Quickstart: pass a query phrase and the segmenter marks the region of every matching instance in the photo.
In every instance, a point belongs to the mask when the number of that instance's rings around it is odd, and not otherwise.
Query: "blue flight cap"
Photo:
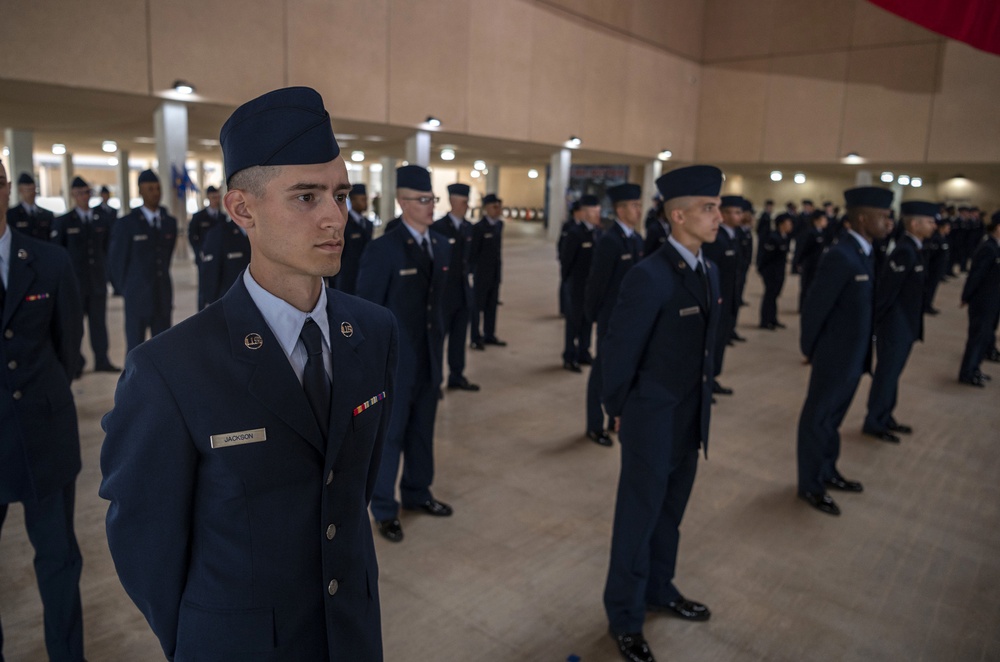
[[[933,202],[921,201],[908,201],[901,204],[901,215],[906,216],[927,216],[936,219],[939,217],[939,205]]]
[[[87,182],[77,175],[73,180],[71,184],[71,188],[85,188],[89,190],[89,186]]]
[[[470,186],[466,184],[456,183],[448,186],[447,189],[449,195],[463,197],[469,197],[470,193]]]
[[[734,195],[727,195],[721,197],[720,207],[737,207],[743,210],[745,201],[742,196]]]
[[[483,197],[482,201],[483,205],[495,203],[502,204],[502,199],[498,198],[496,194],[490,193]]]
[[[579,203],[581,207],[592,206],[600,206],[600,202],[596,196],[592,195],[585,195],[580,198]]]
[[[845,204],[848,209],[856,207],[869,207],[879,209],[889,209],[893,199],[893,193],[891,190],[879,187],[866,186],[849,189],[844,192],[845,200]]]
[[[350,192],[350,196],[363,195],[367,195],[367,191],[366,184],[362,183],[353,184]]]
[[[100,192],[102,194],[109,194],[110,196],[110,191],[108,187],[106,185],[102,185]]]
[[[656,184],[665,201],[675,198],[687,196],[714,197],[719,195],[724,178],[722,171],[715,166],[703,165],[694,165],[676,169],[664,174],[656,180]]]
[[[753,212],[753,206],[750,200],[743,198],[742,207],[743,210],[746,211]]]
[[[607,193],[613,204],[626,201],[641,199],[641,187],[636,184],[627,183],[608,188]]]
[[[428,192],[432,191],[431,177],[429,171],[424,167],[416,165],[408,165],[397,168],[396,172],[397,182],[397,188],[406,188],[423,192]]]
[[[237,108],[222,127],[220,135],[227,181],[236,173],[248,167],[317,164],[326,163],[338,157],[341,152],[330,123],[330,117],[318,92],[309,87],[290,87],[269,92],[250,101]]]
[[[571,203],[570,210],[571,212],[575,212],[579,210],[581,206],[580,201],[578,200]]]
[[[216,187],[212,185],[211,185],[206,188],[206,194],[214,193],[219,191],[220,190]]]
[[[1000,224],[1000,210],[992,214],[990,221],[986,226],[986,230],[989,232],[993,232]]]
[[[35,185],[35,181],[32,176],[32,175],[26,172],[22,172],[19,177],[17,184],[20,185]]]
[[[149,183],[159,183],[159,179],[157,175],[151,170],[148,169],[141,172],[138,178],[138,184]]]

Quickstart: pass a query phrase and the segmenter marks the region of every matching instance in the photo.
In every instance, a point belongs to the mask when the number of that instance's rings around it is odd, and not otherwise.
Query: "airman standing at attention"
[[[981,362],[995,350],[995,336],[1000,313],[1000,212],[995,212],[985,228],[986,237],[973,254],[968,276],[961,295],[961,306],[968,306],[969,325],[968,336],[959,374],[959,382],[982,388],[991,378],[980,370]]]
[[[30,174],[25,172],[19,176],[17,188],[20,204],[8,209],[5,216],[9,226],[22,233],[37,239],[45,241],[49,241],[54,217],[53,213],[36,205],[37,187],[34,179]]]
[[[469,256],[470,270],[473,274],[474,302],[471,318],[471,345],[473,349],[484,350],[486,345],[506,346],[506,342],[498,339],[496,335],[497,310],[502,273],[502,236],[504,223],[501,219],[502,201],[494,194],[490,193],[482,198],[484,217],[473,226],[473,234]]]
[[[202,310],[207,305],[221,296],[217,283],[211,278],[203,280],[201,266],[204,258],[203,245],[210,230],[217,225],[224,225],[226,220],[225,214],[221,209],[221,193],[214,185],[206,188],[206,196],[208,200],[208,206],[195,213],[190,220],[188,227],[188,238],[193,250],[199,273],[198,310]],[[247,245],[246,263],[249,263],[249,246]],[[215,265],[210,265],[209,272],[214,272]]]
[[[568,288],[569,304],[565,319],[565,336],[563,358],[563,369],[578,373],[582,372],[580,365],[591,365],[593,361],[590,350],[592,336],[593,320],[587,319],[585,311],[585,291],[598,234],[598,225],[600,217],[600,207],[598,199],[591,195],[584,195],[578,202],[578,209],[573,213],[581,219],[568,232],[566,237],[561,240],[561,275]]]
[[[362,183],[352,185],[350,200],[350,207],[344,239],[345,244],[340,271],[334,279],[331,285],[337,289],[348,294],[355,294],[357,287],[357,278],[361,257],[366,247],[373,237],[373,224],[362,215],[368,210],[367,186]]]
[[[718,378],[721,373],[725,349],[735,331],[735,325],[739,307],[737,293],[740,264],[740,248],[737,232],[743,217],[743,197],[734,195],[721,196],[720,208],[722,219],[715,241],[703,244],[702,250],[706,258],[712,261],[718,269],[720,287],[719,304],[719,322],[714,351],[714,368],[712,390],[713,394],[732,395],[733,389],[720,385]]]
[[[776,228],[758,250],[757,268],[765,287],[760,306],[760,328],[770,330],[786,327],[777,318],[777,301],[784,284],[790,240],[794,221],[793,217],[787,214],[781,214],[775,220]]]

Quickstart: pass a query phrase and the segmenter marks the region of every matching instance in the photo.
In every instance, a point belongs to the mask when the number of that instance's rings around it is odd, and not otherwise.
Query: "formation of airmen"
[[[108,540],[121,582],[146,617],[170,660],[202,655],[226,660],[250,649],[270,659],[381,659],[381,630],[372,528],[391,543],[403,541],[400,508],[448,518],[454,507],[434,497],[434,426],[442,390],[479,392],[465,376],[465,351],[505,346],[496,333],[502,273],[503,204],[494,192],[483,197],[483,219],[469,222],[469,185],[448,186],[450,213],[434,220],[435,197],[427,168],[409,164],[396,170],[399,215],[375,238],[364,184],[351,185],[321,97],[310,88],[285,88],[238,107],[221,131],[227,190],[208,189],[208,206],[193,217],[187,231],[199,273],[198,314],[172,329],[170,266],[179,226],[162,205],[158,176],[148,169],[138,177],[142,205],[119,219],[106,202],[89,209],[91,187],[79,177],[72,182],[73,210],[57,219],[37,208],[31,175],[18,178],[21,205],[6,209],[10,183],[0,167],[1,360],[10,370],[0,386],[0,523],[9,502],[23,501],[44,605],[46,645],[52,659],[82,659],[81,558],[71,522],[80,448],[70,382],[85,368],[80,349],[86,315],[96,371],[120,372],[108,358],[107,284],[124,297],[128,356],[112,410],[104,419],[101,496],[109,500]],[[615,217],[601,219],[601,198],[588,194],[576,200],[558,241],[560,308],[566,320],[562,367],[575,374],[590,366],[584,399],[584,436],[604,448],[618,435],[622,457],[604,602],[612,637],[625,660],[654,660],[641,628],[649,611],[697,622],[711,618],[708,606],[684,596],[674,581],[679,532],[701,452],[707,453],[712,403],[734,391],[720,383],[727,348],[745,340],[736,330],[749,268],[755,264],[764,284],[759,327],[778,331],[777,301],[789,268],[801,277],[801,351],[812,370],[797,429],[798,496],[823,514],[841,514],[829,491],[862,492],[862,484],[839,473],[840,427],[863,373],[874,369],[863,433],[892,444],[914,430],[894,418],[900,377],[942,279],[968,272],[961,299],[969,314],[969,333],[958,381],[981,389],[989,380],[981,362],[1000,360],[995,337],[1000,314],[1000,211],[983,224],[979,210],[904,201],[899,222],[891,218],[892,192],[875,186],[845,191],[845,211],[808,201],[775,217],[771,200],[755,223],[759,247],[754,257],[752,203],[739,195],[720,195],[725,177],[716,166],[697,165],[671,170],[656,181],[656,205],[641,237],[642,189],[628,182],[606,190]],[[53,408],[44,424],[29,412]],[[195,372],[213,377],[193,384]]]

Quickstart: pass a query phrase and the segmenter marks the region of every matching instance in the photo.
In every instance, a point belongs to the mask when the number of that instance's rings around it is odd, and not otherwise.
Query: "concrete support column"
[[[126,150],[119,149],[119,162],[116,169],[118,194],[120,201],[120,215],[126,215],[130,210],[130,203],[131,197],[129,171],[129,152]]]
[[[67,152],[62,155],[62,189],[61,193],[66,203],[66,210],[72,210],[75,205],[70,196],[71,190],[71,184],[74,177],[74,168],[71,153]]]
[[[862,169],[857,171],[855,175],[855,186],[869,186],[873,185],[873,176],[871,171]]]
[[[490,163],[487,168],[488,172],[485,176],[485,189],[487,193],[495,193],[499,195],[499,182],[500,166],[495,163]]]
[[[430,158],[431,136],[430,132],[424,131],[418,131],[407,139],[406,144],[406,161],[412,165],[420,165],[425,167],[429,166]]]
[[[655,181],[661,176],[663,167],[663,162],[657,158],[645,165],[642,188],[643,204],[643,219],[645,219],[649,211],[653,206],[652,198],[657,192]]]
[[[9,150],[8,161],[9,169],[7,174],[8,180],[12,182],[10,194],[10,206],[12,207],[20,203],[16,183],[22,172],[27,172],[35,176],[33,161],[33,131],[13,129],[5,129],[5,143]]]
[[[381,190],[379,215],[383,222],[383,224],[395,217],[396,177],[396,172],[395,158],[391,157],[382,157],[380,160],[382,165],[381,178]]]
[[[161,184],[162,198],[161,202],[178,221],[177,247],[175,254],[178,259],[187,261],[188,255],[188,243],[182,237],[186,238],[187,216],[185,200],[178,198],[172,174],[174,168],[183,173],[186,167],[186,157],[188,141],[188,112],[185,104],[174,101],[163,101],[154,114],[154,133],[158,166],[158,174]]]
[[[197,161],[196,178],[196,184],[199,190],[198,197],[199,195],[199,206],[200,208],[205,197],[206,181],[205,163],[203,159]]]
[[[571,159],[571,151],[567,148],[563,148],[553,154],[551,158],[549,177],[547,182],[546,203],[547,216],[546,217],[548,239],[558,241],[562,225],[567,217],[566,193],[569,186]]]

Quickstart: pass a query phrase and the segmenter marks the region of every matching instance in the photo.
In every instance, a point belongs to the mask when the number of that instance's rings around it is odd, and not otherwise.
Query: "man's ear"
[[[251,207],[251,198],[247,192],[239,189],[230,189],[226,194],[223,200],[223,203],[229,215],[237,225],[246,230],[254,226],[254,219]]]

